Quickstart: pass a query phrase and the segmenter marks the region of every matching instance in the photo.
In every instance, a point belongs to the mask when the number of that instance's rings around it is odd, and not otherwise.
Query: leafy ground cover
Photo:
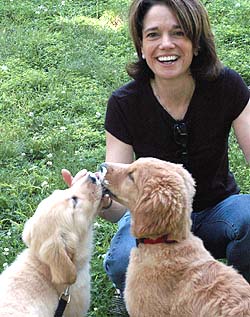
[[[74,173],[83,168],[95,171],[100,163],[104,160],[105,145],[103,124],[107,99],[112,91],[129,80],[125,70],[125,65],[134,58],[134,51],[127,31],[127,10],[130,0],[43,0],[1,0],[0,6],[0,196],[0,272],[11,262],[24,246],[21,240],[21,234],[24,222],[32,215],[38,203],[55,189],[65,187],[60,175],[61,168],[68,168]],[[248,0],[214,0],[204,2],[210,14],[219,54],[224,64],[238,71],[250,85],[250,43],[249,20],[250,4]],[[92,263],[92,304],[89,316],[109,317],[110,298],[114,291],[102,268],[102,260],[116,227],[99,219],[95,225],[95,246]],[[230,163],[243,192],[249,192],[250,184],[250,172],[232,134],[230,141]]]

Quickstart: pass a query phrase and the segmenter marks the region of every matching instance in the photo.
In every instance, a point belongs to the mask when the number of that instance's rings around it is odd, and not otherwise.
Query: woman
[[[114,92],[109,100],[105,121],[106,137],[106,161],[113,162],[130,163],[136,158],[149,156],[182,164],[191,172],[197,184],[192,216],[194,234],[200,237],[209,251],[217,258],[227,258],[229,265],[233,265],[250,282],[250,195],[240,195],[238,187],[228,165],[228,136],[232,125],[239,144],[248,162],[250,161],[250,109],[249,92],[246,85],[237,73],[221,65],[216,53],[214,41],[206,11],[199,0],[134,0],[131,5],[129,19],[131,35],[138,55],[138,61],[128,67],[128,74],[135,79]],[[122,206],[107,199],[103,203],[103,217],[114,222],[121,218],[118,223],[119,228],[112,241],[104,262],[105,270],[118,289],[124,291],[126,270],[130,250],[135,244],[135,240],[130,234],[130,213]]]

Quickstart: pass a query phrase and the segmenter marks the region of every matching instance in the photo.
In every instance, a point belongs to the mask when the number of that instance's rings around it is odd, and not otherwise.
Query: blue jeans
[[[192,212],[192,230],[194,234],[202,239],[207,250],[217,259],[223,258],[227,258],[228,263],[238,270],[249,283],[250,281],[250,194],[240,194],[231,196],[222,201],[212,208],[208,208],[200,212]],[[115,285],[115,287],[123,291],[125,286],[125,275],[129,260],[130,249],[136,245],[135,239],[130,232],[130,214],[128,210],[118,222],[118,230],[111,242],[110,248],[104,260],[104,269],[111,280]]]

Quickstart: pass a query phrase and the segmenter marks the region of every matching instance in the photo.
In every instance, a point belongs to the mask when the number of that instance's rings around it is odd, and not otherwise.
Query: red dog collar
[[[155,239],[145,238],[136,239],[136,244],[138,247],[139,243],[147,244],[151,244],[166,243],[173,243],[177,241],[168,239],[168,235],[165,235]]]

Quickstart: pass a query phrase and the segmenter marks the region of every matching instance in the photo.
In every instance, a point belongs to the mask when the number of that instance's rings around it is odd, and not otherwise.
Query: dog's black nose
[[[95,174],[91,173],[90,172],[88,176],[91,181],[91,182],[95,184],[97,182],[97,178],[96,178]]]
[[[107,164],[106,163],[102,163],[99,168],[99,170],[101,173],[105,173],[107,170]]]

